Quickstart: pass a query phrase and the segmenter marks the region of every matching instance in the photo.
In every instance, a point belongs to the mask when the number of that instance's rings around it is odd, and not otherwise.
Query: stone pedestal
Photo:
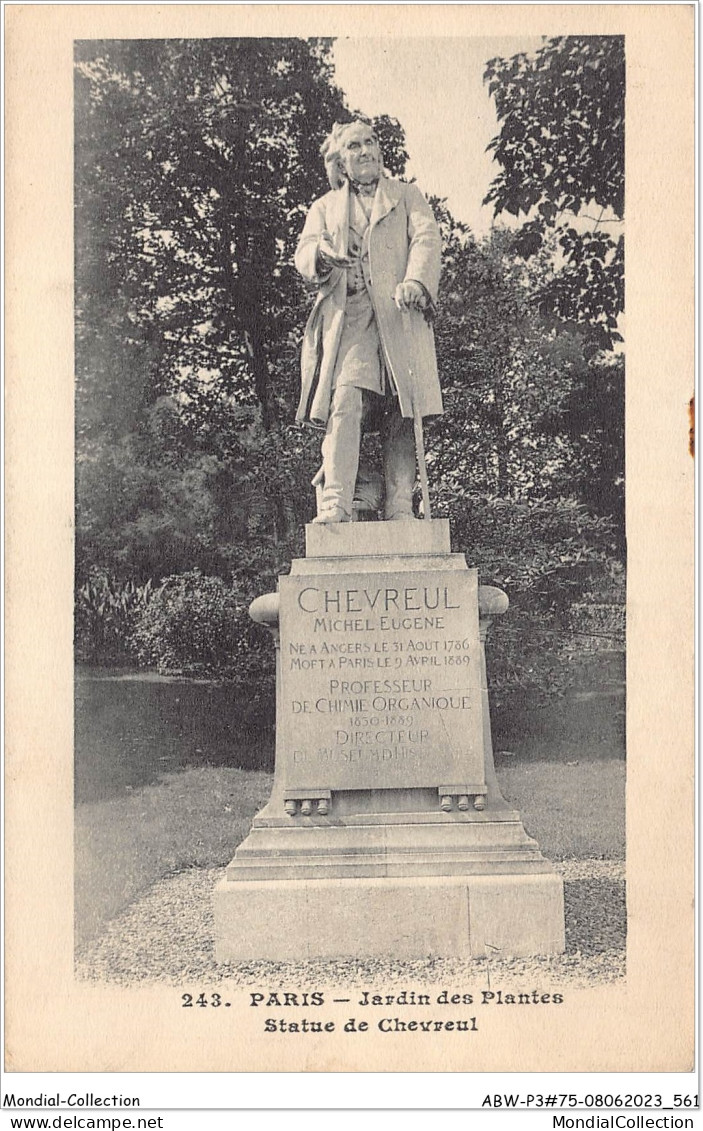
[[[256,818],[215,893],[216,954],[219,960],[284,959],[382,955],[394,957],[554,954],[564,949],[563,884],[499,791],[493,763],[483,645],[490,620],[507,609],[507,598],[498,589],[478,587],[476,571],[450,549],[448,522],[437,520],[307,526],[305,558],[293,562],[290,576],[280,578],[279,592],[254,601],[251,615],[272,630],[277,648],[277,747],[272,797]]]

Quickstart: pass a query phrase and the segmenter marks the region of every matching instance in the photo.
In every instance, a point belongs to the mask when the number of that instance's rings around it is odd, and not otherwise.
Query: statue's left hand
[[[428,297],[425,288],[418,282],[414,280],[408,280],[398,284],[395,291],[394,300],[399,310],[404,313],[410,309],[419,310],[423,310],[427,303]]]

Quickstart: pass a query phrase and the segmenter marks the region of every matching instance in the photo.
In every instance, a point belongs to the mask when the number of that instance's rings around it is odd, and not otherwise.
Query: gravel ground
[[[430,983],[476,979],[487,974],[487,959],[432,959],[403,962],[385,959],[289,962],[216,963],[213,950],[212,890],[225,873],[223,868],[192,869],[164,878],[110,923],[102,935],[76,952],[76,975],[79,979],[125,985],[160,983],[180,985],[187,981],[209,984],[224,980],[241,986],[260,982],[304,988],[359,983],[372,987],[407,981]],[[558,956],[490,960],[490,975],[500,979],[501,986],[520,983],[539,974],[541,984],[580,986],[610,983],[625,976],[626,919],[624,862],[580,860],[554,864],[564,879],[566,931],[566,953]]]

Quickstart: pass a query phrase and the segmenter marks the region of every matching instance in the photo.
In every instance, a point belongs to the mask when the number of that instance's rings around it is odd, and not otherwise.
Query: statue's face
[[[347,129],[344,135],[341,150],[341,159],[347,174],[352,180],[363,183],[369,183],[378,179],[381,172],[381,156],[378,141],[372,128],[362,123],[355,123]]]

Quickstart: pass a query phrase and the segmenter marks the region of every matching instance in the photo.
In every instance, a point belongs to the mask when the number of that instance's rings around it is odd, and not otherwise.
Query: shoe
[[[340,505],[323,511],[312,520],[314,524],[331,524],[351,521],[351,517]]]
[[[391,515],[386,516],[385,521],[418,521],[413,513],[398,512]]]

